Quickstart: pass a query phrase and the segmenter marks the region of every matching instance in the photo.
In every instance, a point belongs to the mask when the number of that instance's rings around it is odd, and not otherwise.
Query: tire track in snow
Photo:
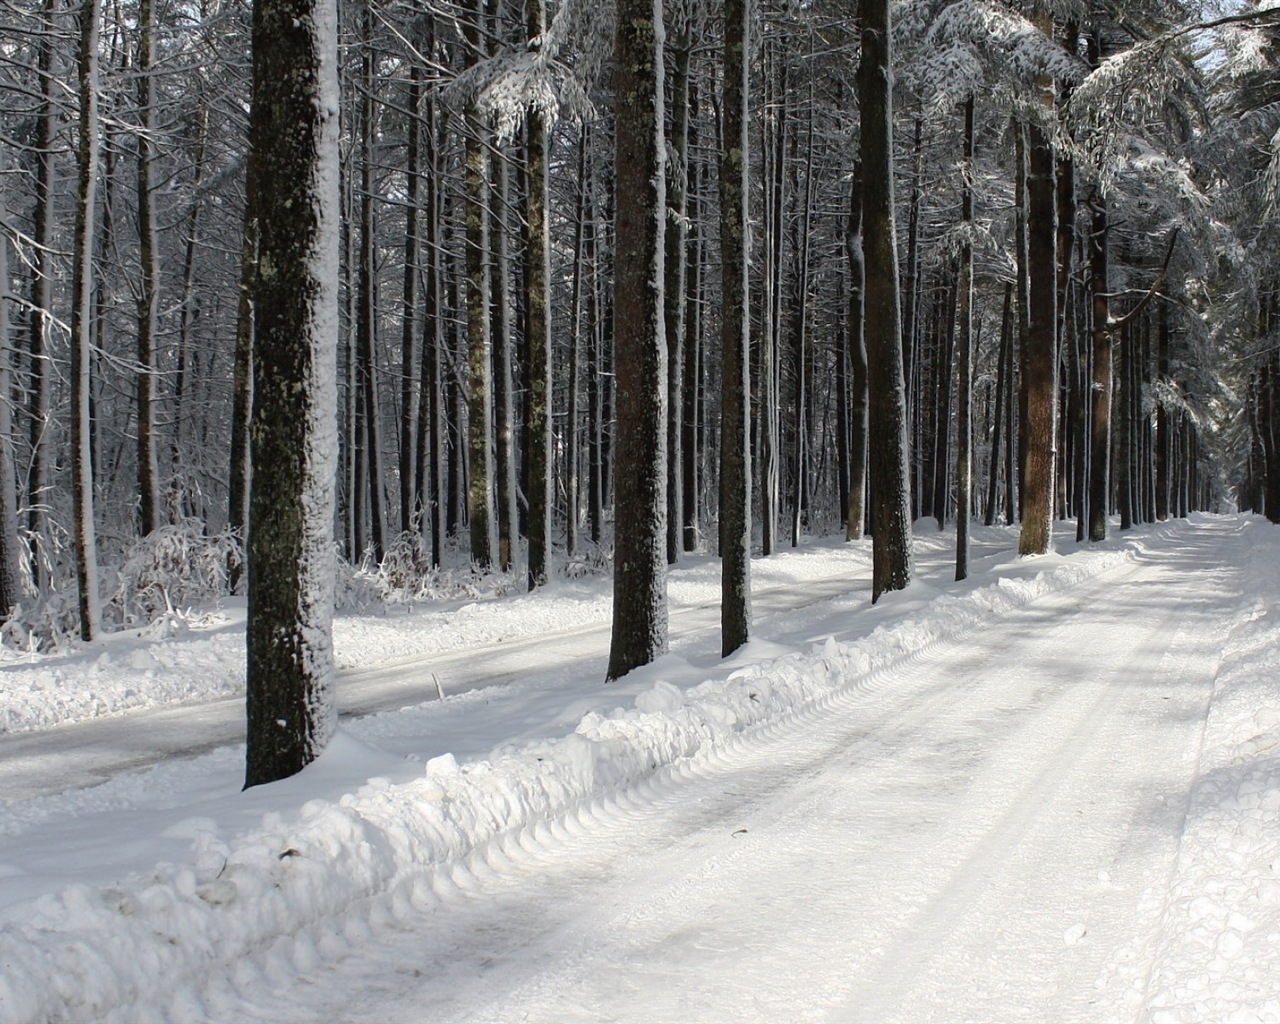
[[[1183,603],[1140,629],[1140,640],[1098,679],[1018,680],[1019,651],[994,651],[977,637],[945,644],[878,674],[869,687],[850,690],[695,767],[664,772],[657,780],[471,859],[457,876],[438,882],[438,909],[409,936],[381,935],[376,955],[318,973],[265,1009],[268,1016],[291,1007],[288,1019],[333,1019],[332,995],[354,984],[360,999],[343,1001],[347,1020],[376,1020],[412,1011],[417,1020],[624,1020],[927,1019],[1061,1017],[1066,1004],[1095,1020],[1099,1007],[1071,1003],[1071,986],[1133,974],[1116,968],[1116,948],[1144,953],[1152,873],[1159,876],[1168,850],[1147,851],[1171,825],[1170,812],[1149,806],[1162,789],[1177,789],[1191,765],[1161,748],[1139,764],[1133,792],[1121,778],[1134,721],[1159,726],[1173,752],[1200,727],[1214,645],[1196,640],[1184,624],[1209,610],[1212,580],[1165,582],[1184,589]],[[1020,625],[1018,647],[1066,645],[1061,658],[1069,670],[1090,638],[1073,611],[1148,588],[1151,566],[1129,566],[1007,617]],[[999,984],[1011,955],[1040,975],[1040,989],[1024,993]],[[1140,689],[1142,676],[1160,676],[1174,666],[1167,703]],[[1102,909],[1071,946],[1067,937],[1090,897]],[[1107,827],[1081,828],[1075,818],[1099,795],[1105,806],[1088,808]],[[1119,892],[1097,891],[1104,862]],[[1101,945],[1105,925],[1125,932]]]

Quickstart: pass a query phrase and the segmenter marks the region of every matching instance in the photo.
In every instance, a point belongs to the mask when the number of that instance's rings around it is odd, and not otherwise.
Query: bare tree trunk
[[[491,168],[495,173],[493,193],[495,200],[490,209],[492,268],[492,305],[491,334],[493,349],[493,397],[496,443],[496,519],[498,546],[498,566],[501,571],[511,571],[516,560],[519,537],[515,401],[514,396],[514,314],[511,290],[512,263],[509,238],[508,211],[511,202],[510,159],[504,151],[498,150],[491,154]]]
[[[866,478],[868,423],[868,360],[864,323],[865,263],[863,249],[863,181],[861,162],[857,161],[852,176],[847,244],[850,267],[850,288],[847,332],[849,343],[851,401],[850,472],[846,540],[860,539],[863,535],[866,512]]]
[[[160,280],[156,217],[153,203],[155,147],[155,88],[152,68],[154,53],[153,31],[154,19],[152,0],[139,0],[138,14],[139,34],[136,70],[138,76],[140,129],[137,136],[137,190],[140,273],[138,300],[137,379],[137,448],[140,530],[145,537],[159,526],[160,504],[155,414],[157,397],[156,347],[157,343]]]
[[[1112,409],[1112,337],[1109,301],[1108,240],[1109,228],[1105,198],[1100,194],[1094,196],[1092,203],[1092,224],[1090,238],[1090,290],[1092,298],[1092,338],[1093,352],[1089,516],[1089,541],[1106,540],[1110,487],[1110,461],[1112,441],[1111,419]]]
[[[1024,358],[1025,375],[1022,384],[1026,397],[1027,423],[1025,472],[1023,477],[1024,511],[1019,544],[1019,555],[1043,554],[1049,550],[1052,530],[1055,471],[1057,412],[1057,357],[1056,342],[1058,282],[1057,271],[1055,162],[1052,142],[1047,129],[1033,121],[1029,126],[1029,170],[1026,189],[1028,202],[1028,268],[1030,293],[1028,350]],[[1050,82],[1041,86],[1041,102],[1047,115],[1052,114],[1053,94]]]
[[[613,627],[607,678],[616,679],[667,651],[666,558],[666,345],[663,318],[663,280],[665,208],[662,23],[660,0],[616,0],[615,71],[615,110],[616,124],[615,353],[618,466],[626,468],[616,477]]]
[[[861,58],[858,75],[859,106],[862,118],[861,157],[864,179],[864,247],[866,266],[864,330],[868,345],[869,426],[873,548],[873,604],[884,592],[906,588],[912,574],[909,466],[896,243],[892,155],[892,101],[889,85],[892,63],[888,0],[860,0]]]
[[[14,348],[11,343],[10,324],[10,305],[14,298],[10,290],[8,243],[6,238],[0,237],[0,398],[0,471],[0,624],[8,619],[23,597],[19,569],[20,552],[15,470],[12,404],[7,400],[12,391]],[[4,197],[0,192],[0,223],[7,221]]]
[[[100,631],[100,602],[94,516],[94,487],[91,445],[91,385],[93,266],[97,178],[100,160],[98,141],[98,96],[99,0],[84,0],[79,13],[80,38],[78,64],[79,126],[79,173],[75,224],[71,337],[73,518],[79,595],[80,635],[86,641],[97,639]]]
[[[999,494],[1001,447],[1000,443],[1002,430],[1006,429],[1007,411],[1005,401],[1008,385],[1007,376],[1011,353],[1013,326],[1012,302],[1013,284],[1006,285],[999,347],[997,357],[997,374],[995,384],[996,400],[991,433],[988,491],[984,523],[988,526],[994,525],[999,503]]]
[[[722,656],[728,656],[748,641],[751,621],[750,562],[751,525],[749,240],[748,235],[748,135],[750,4],[745,0],[725,0],[723,138],[720,168],[721,221],[720,225],[723,305],[721,338],[722,364],[720,479],[720,520]]]
[[[358,360],[364,412],[365,460],[368,475],[369,516],[374,561],[380,563],[385,552],[386,516],[377,358],[377,315],[374,192],[374,152],[377,129],[375,101],[376,80],[374,70],[373,17],[371,8],[366,6],[363,15],[363,86],[361,128],[361,191],[359,207],[361,241],[358,274],[359,302],[357,330]]]
[[[687,205],[688,219],[691,227],[683,300],[685,307],[681,398],[683,406],[681,419],[682,439],[681,450],[682,540],[684,551],[689,552],[697,551],[699,532],[699,470],[701,454],[699,442],[702,339],[704,319],[701,308],[703,234],[699,220],[701,172],[699,163],[691,159],[687,163],[689,178]],[[691,85],[689,105],[692,110],[697,108],[696,92]],[[693,137],[691,133],[690,144],[692,150]]]
[[[963,112],[964,119],[962,217],[965,227],[965,236],[960,250],[957,311],[958,325],[958,346],[956,372],[957,390],[956,515],[956,581],[967,579],[969,558],[969,534],[972,499],[972,460],[971,449],[973,432],[971,418],[973,370],[973,331],[972,314],[973,292],[973,256],[972,247],[974,151],[974,99],[971,94],[965,102]]]
[[[256,0],[253,23],[254,74],[249,171],[259,203],[260,258],[255,283],[253,453],[247,651],[247,703],[246,788],[293,775],[319,755],[332,735],[335,724],[331,627],[334,581],[332,551],[337,409],[336,378],[338,247],[338,156],[337,11],[333,0]]]
[[[60,0],[44,0],[41,21],[42,32],[37,60],[41,101],[36,123],[36,188],[33,222],[34,237],[30,333],[29,435],[31,458],[26,499],[28,510],[27,526],[37,547],[42,543],[50,483],[49,434],[53,372],[49,364],[53,313],[54,259],[54,147],[58,129],[60,88],[56,60],[57,23],[60,15]],[[44,582],[45,573],[38,552],[31,567],[38,586]]]
[[[579,545],[581,498],[581,430],[580,417],[583,344],[583,297],[585,272],[585,238],[588,209],[588,148],[585,132],[579,142],[572,287],[570,306],[570,351],[569,355],[567,417],[565,432],[566,492],[566,553],[571,559],[577,556]]]
[[[678,562],[681,549],[684,471],[682,418],[684,411],[683,395],[685,346],[687,203],[689,127],[689,101],[691,45],[687,11],[681,6],[679,27],[671,31],[670,48],[674,56],[670,149],[673,160],[668,169],[668,220],[665,243],[665,326],[668,348],[668,490],[667,557],[669,565]]]
[[[399,426],[399,478],[400,532],[406,533],[413,529],[421,508],[417,505],[419,459],[417,449],[422,391],[420,377],[419,282],[422,276],[420,226],[420,185],[422,178],[420,113],[424,70],[416,60],[411,65],[407,102],[405,176],[406,193],[404,263],[402,282],[401,395]]]
[[[241,245],[240,280],[233,372],[233,386],[229,478],[229,525],[239,536],[247,551],[249,516],[249,499],[251,487],[250,426],[253,396],[254,282],[258,260],[258,215],[253,175],[248,175],[246,185],[246,198]],[[241,565],[231,567],[230,585],[234,591],[240,580]]]
[[[551,571],[551,534],[554,511],[554,493],[552,475],[552,372],[550,300],[550,239],[548,185],[550,139],[545,118],[535,109],[527,114],[528,140],[528,198],[526,210],[530,244],[526,298],[530,388],[525,401],[526,432],[529,446],[526,456],[528,487],[528,532],[529,540],[528,583],[530,590],[547,582]],[[526,28],[530,40],[539,37],[545,29],[545,18],[542,0],[525,0]]]

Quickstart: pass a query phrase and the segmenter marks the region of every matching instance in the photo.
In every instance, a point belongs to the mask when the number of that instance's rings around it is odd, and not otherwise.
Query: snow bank
[[[940,596],[904,621],[846,645],[830,639],[813,650],[746,667],[683,691],[657,676],[630,708],[586,715],[570,735],[498,751],[490,759],[460,766],[450,755],[429,761],[421,778],[396,786],[378,778],[337,802],[312,801],[293,822],[269,815],[259,830],[228,843],[196,828],[192,862],[161,865],[150,875],[107,890],[78,885],[34,902],[24,920],[0,928],[0,1019],[11,1022],[87,1019],[187,1018],[205,1016],[233,995],[236,978],[302,971],[377,926],[427,911],[478,875],[504,870],[520,853],[638,785],[679,776],[734,743],[756,739],[850,686],[871,689],[890,684],[880,673],[959,633],[988,626],[995,618],[1127,561],[1159,534],[1151,534],[1044,562],[1051,567],[1029,578],[1006,578],[958,597]]]
[[[1228,637],[1207,722],[1199,776],[1192,791],[1177,869],[1162,931],[1162,947],[1153,973],[1146,1013],[1153,1024],[1209,1021],[1280,1022],[1280,592],[1275,573],[1280,561],[1280,528],[1256,518],[1247,525],[1251,558],[1243,590],[1250,598]]]

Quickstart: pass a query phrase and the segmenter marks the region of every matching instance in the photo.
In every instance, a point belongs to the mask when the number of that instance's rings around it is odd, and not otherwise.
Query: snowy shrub
[[[335,594],[337,610],[358,612],[394,605],[432,601],[471,600],[508,595],[518,591],[518,575],[493,570],[483,571],[469,564],[451,568],[433,567],[425,540],[417,531],[402,532],[390,542],[381,562],[375,566],[367,554],[361,565],[355,566],[339,557]]]
[[[213,603],[230,594],[230,572],[243,563],[244,554],[240,539],[228,527],[210,536],[199,520],[188,518],[160,528],[133,544],[116,574],[114,591],[104,604],[103,621],[120,628],[141,623],[174,622],[183,609]]]

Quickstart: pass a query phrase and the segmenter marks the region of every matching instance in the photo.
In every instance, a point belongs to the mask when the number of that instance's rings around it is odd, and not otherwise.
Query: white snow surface
[[[1060,534],[1055,555],[1017,560],[1013,531],[976,528],[969,581],[951,583],[951,531],[916,538],[917,582],[869,606],[870,543],[816,542],[754,563],[755,639],[731,659],[718,660],[718,562],[693,557],[671,573],[672,654],[605,686],[609,581],[559,581],[540,593],[337,617],[334,650],[354,708],[376,684],[381,714],[346,718],[323,757],[294,779],[241,792],[244,746],[210,735],[184,752],[158,736],[160,715],[200,722],[243,692],[243,608],[230,605],[56,655],[8,655],[0,674],[0,1021],[1022,1021],[1280,1021],[1280,532],[1259,518],[1194,516],[1081,548]],[[69,788],[71,748],[90,747],[102,785]]]

